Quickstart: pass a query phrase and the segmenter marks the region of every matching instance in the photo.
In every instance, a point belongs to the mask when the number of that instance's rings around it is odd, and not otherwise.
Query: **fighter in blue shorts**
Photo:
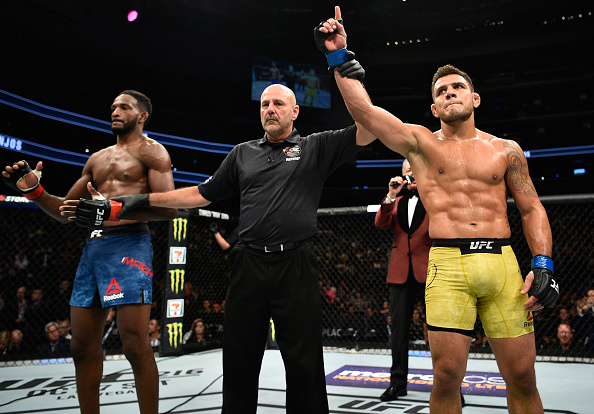
[[[75,365],[77,389],[81,414],[97,414],[99,410],[99,390],[103,369],[102,336],[108,308],[117,306],[117,326],[122,342],[122,350],[132,367],[141,414],[157,414],[159,397],[158,372],[148,334],[152,295],[152,249],[146,221],[173,219],[177,213],[176,209],[150,208],[139,210],[120,220],[118,203],[108,201],[105,197],[174,190],[174,185],[169,154],[161,144],[143,135],[143,130],[152,110],[151,100],[138,91],[126,90],[117,96],[111,106],[111,130],[117,137],[115,144],[92,154],[83,168],[82,175],[63,199],[45,192],[40,182],[43,165],[40,160],[33,170],[24,160],[6,166],[2,174],[7,185],[31,200],[50,216],[63,223],[75,221],[83,227],[93,228],[83,253],[75,279],[71,301],[72,354]]]
[[[88,239],[80,261],[74,283],[70,306],[85,307],[97,306],[106,307],[127,304],[151,304],[153,275],[152,267],[153,249],[147,223],[137,223],[129,225],[106,227],[100,230],[92,230]]]

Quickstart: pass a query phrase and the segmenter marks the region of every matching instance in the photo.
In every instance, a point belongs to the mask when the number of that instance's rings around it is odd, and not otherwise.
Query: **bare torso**
[[[174,188],[171,176],[171,168],[170,159],[164,147],[151,139],[145,137],[141,140],[137,140],[133,143],[119,142],[115,145],[103,149],[92,155],[83,170],[83,175],[79,181],[91,181],[95,189],[108,199],[122,195],[128,195],[170,190]],[[121,220],[119,221],[105,221],[102,225],[107,226],[135,223],[139,220]]]
[[[409,153],[409,159],[418,185],[420,196],[430,218],[429,236],[434,239],[457,238],[506,238],[510,236],[510,228],[507,217],[506,186],[505,176],[508,164],[508,156],[504,147],[504,140],[477,130],[477,136],[471,139],[461,140],[445,138],[440,130],[432,136],[427,135],[422,142],[421,153]]]

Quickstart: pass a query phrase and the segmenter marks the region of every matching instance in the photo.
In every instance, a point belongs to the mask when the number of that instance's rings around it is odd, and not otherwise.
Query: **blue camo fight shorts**
[[[150,235],[146,223],[137,223],[142,225],[133,225],[106,227],[101,230],[93,230],[86,244],[80,260],[73,287],[70,305],[78,307],[88,307],[95,306],[92,301],[98,292],[102,307],[108,307],[125,304],[152,304],[152,269],[153,249]],[[126,234],[133,230],[133,234]]]

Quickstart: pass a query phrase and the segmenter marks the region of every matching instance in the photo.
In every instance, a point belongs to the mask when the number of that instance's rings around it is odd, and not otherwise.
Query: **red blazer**
[[[386,204],[382,202],[375,218],[375,226],[381,229],[393,229],[393,236],[392,251],[387,279],[387,283],[402,284],[406,282],[409,270],[409,255],[412,255],[412,262],[415,279],[422,283],[426,281],[429,251],[433,240],[428,236],[429,218],[419,198],[417,203],[410,228],[408,224],[408,197],[400,196],[392,203]]]

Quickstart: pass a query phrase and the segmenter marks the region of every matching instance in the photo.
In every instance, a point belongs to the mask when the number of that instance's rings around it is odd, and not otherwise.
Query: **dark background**
[[[313,44],[313,26],[334,14],[333,3],[307,0],[285,2],[212,0],[139,1],[21,0],[2,5],[0,89],[52,106],[108,121],[111,102],[124,89],[138,89],[153,99],[154,111],[148,130],[207,141],[235,144],[263,136],[257,102],[250,101],[251,69],[255,56],[324,65],[324,57]],[[438,66],[451,63],[468,72],[483,100],[476,114],[477,127],[495,135],[516,140],[524,150],[593,144],[594,74],[592,67],[594,31],[593,6],[587,1],[513,0],[445,1],[423,0],[389,1],[348,1],[340,2],[348,35],[348,44],[367,71],[365,84],[373,101],[406,121],[439,130],[439,123],[430,113],[430,80]],[[38,117],[0,104],[0,133],[76,152],[95,151],[116,142],[113,136]],[[321,206],[377,204],[386,191],[389,178],[400,173],[400,168],[355,169],[354,161],[335,172],[328,180]],[[593,153],[587,155],[529,159],[531,174],[540,195],[592,192]],[[302,106],[296,126],[302,135],[327,129],[342,128],[352,122],[334,84],[331,111]],[[168,147],[175,169],[213,174],[224,155]],[[51,193],[63,196],[80,174],[81,168],[45,161],[44,187]],[[402,159],[377,141],[362,151],[357,159]],[[0,148],[0,164],[12,163],[19,154]],[[133,8],[141,13],[137,21],[129,24],[125,15]],[[216,207],[233,212],[233,199]],[[586,175],[574,176],[574,168],[586,168]]]

